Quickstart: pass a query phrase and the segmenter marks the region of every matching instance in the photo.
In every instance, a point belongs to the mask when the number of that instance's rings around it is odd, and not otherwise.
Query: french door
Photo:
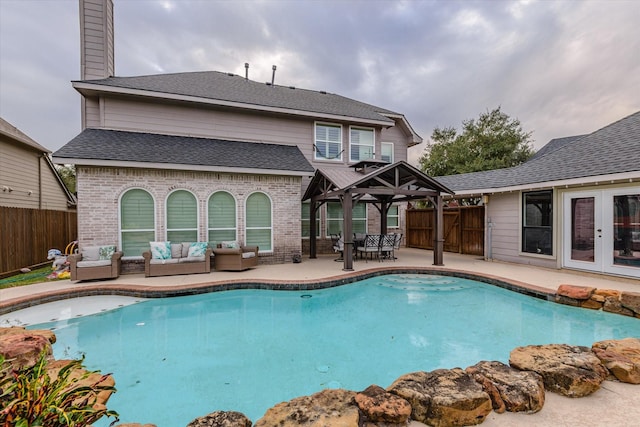
[[[563,250],[563,266],[591,271],[618,274],[640,278],[640,186],[620,189],[564,193]]]

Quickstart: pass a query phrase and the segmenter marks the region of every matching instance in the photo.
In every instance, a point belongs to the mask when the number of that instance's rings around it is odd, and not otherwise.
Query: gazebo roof
[[[317,169],[304,195],[303,200],[311,199],[315,201],[339,201],[342,196],[348,192],[357,197],[363,202],[375,203],[382,200],[394,202],[428,198],[443,193],[454,194],[454,192],[403,160],[392,164],[385,162],[373,160],[366,160],[353,165],[351,170],[328,166]]]

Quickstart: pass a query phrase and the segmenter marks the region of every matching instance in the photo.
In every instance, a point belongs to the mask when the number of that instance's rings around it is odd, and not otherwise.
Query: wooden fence
[[[66,246],[71,242],[77,239],[77,212],[0,207],[0,278],[25,267],[31,267],[46,262],[48,250],[54,248],[64,252]]]
[[[466,254],[477,255],[484,255],[484,206],[466,206],[445,208],[443,213],[444,251]],[[427,249],[434,249],[434,209],[412,209],[406,211],[406,243],[407,247]]]

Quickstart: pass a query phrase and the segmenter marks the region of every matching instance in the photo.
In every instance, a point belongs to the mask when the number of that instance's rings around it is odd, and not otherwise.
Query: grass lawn
[[[21,273],[17,275],[5,278],[0,280],[0,289],[20,286],[44,282],[63,280],[58,278],[50,279],[46,277],[52,273],[52,266],[45,266],[31,271],[27,273]]]

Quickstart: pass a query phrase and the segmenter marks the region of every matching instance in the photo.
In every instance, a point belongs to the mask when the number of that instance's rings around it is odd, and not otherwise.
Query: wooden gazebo
[[[344,260],[344,270],[353,271],[353,247],[352,210],[355,202],[374,204],[381,215],[381,227],[380,234],[387,234],[387,213],[393,203],[413,200],[428,199],[435,207],[434,212],[436,229],[434,247],[434,265],[443,265],[443,208],[442,193],[453,195],[455,193],[403,160],[392,164],[375,160],[366,160],[353,165],[351,170],[327,167],[317,169],[303,197],[303,201],[310,200],[310,258],[316,258],[316,213],[320,206],[327,202],[340,202],[343,210]]]

